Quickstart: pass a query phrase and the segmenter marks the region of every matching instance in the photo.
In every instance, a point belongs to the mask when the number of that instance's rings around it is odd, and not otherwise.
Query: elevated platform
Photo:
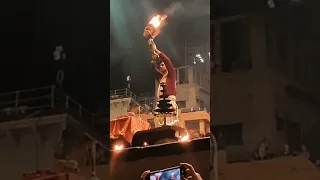
[[[152,108],[148,102],[150,101],[150,97],[148,101],[146,100],[148,99],[139,97],[128,89],[118,89],[120,90],[116,90],[110,91],[110,119],[114,119],[119,116],[127,114],[134,106],[139,107],[139,109],[140,113],[147,113],[152,112]]]
[[[33,172],[37,169],[52,168],[56,158],[61,158],[68,156],[78,161],[81,166],[85,166],[86,161],[91,158],[86,157],[88,147],[90,147],[92,142],[97,142],[97,150],[109,152],[109,137],[103,135],[95,130],[95,124],[98,116],[83,107],[83,106],[72,99],[66,94],[54,86],[48,86],[35,89],[22,90],[0,94],[0,142],[5,148],[1,148],[1,153],[6,155],[2,164],[4,168],[0,169],[0,174],[4,175],[5,179],[16,179],[21,178],[23,172]],[[71,174],[69,178],[74,179]]]
[[[93,139],[95,139],[99,141],[101,145],[107,148],[109,146],[106,142],[110,139],[100,134],[95,132],[95,125],[97,120],[99,116],[91,112],[58,88],[54,85],[37,88],[21,90],[5,93],[0,94],[0,123],[7,122],[11,122],[15,121],[20,123],[27,122],[28,119],[40,117],[60,114],[64,114],[68,116],[69,122],[73,122],[87,134]]]

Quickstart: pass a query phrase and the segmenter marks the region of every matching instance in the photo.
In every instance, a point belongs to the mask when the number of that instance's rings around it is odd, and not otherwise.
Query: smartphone
[[[149,173],[147,177],[146,176],[146,180],[179,180],[184,179],[182,178],[186,176],[185,173],[185,168],[182,166],[175,166],[177,167],[173,167],[161,170],[154,171]]]

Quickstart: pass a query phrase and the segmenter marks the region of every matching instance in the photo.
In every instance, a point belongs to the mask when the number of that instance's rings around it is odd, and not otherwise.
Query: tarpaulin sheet
[[[119,137],[119,136],[123,136],[125,140],[131,143],[134,133],[138,131],[147,130],[151,128],[151,126],[149,123],[142,120],[136,117],[131,115],[126,115],[128,116],[122,116],[115,120],[111,120],[110,123],[110,137],[111,139],[115,139]]]

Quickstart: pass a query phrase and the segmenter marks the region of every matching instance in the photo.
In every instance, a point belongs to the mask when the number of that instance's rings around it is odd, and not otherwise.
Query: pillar
[[[200,129],[199,127],[200,131],[200,134],[205,134],[206,131],[205,122],[204,120],[200,120],[199,123],[199,125]]]
[[[276,132],[275,107],[275,103],[273,75],[271,71],[267,66],[266,60],[267,56],[266,39],[266,22],[264,17],[253,17],[250,22],[250,41],[251,47],[252,69],[252,108],[251,121],[248,126],[252,126],[245,133],[251,133],[250,137],[248,137],[247,142],[251,150],[254,150],[259,142],[264,136],[273,144],[276,138]]]
[[[214,45],[213,53],[214,59],[214,63],[220,66],[221,66],[221,51],[220,34],[221,27],[220,23],[215,23],[214,26],[214,41],[213,39]],[[221,71],[221,68],[219,68],[215,70],[220,71]]]

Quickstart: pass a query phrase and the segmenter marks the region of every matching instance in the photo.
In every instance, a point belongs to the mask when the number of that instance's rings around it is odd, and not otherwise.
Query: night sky
[[[168,0],[158,1],[141,0],[133,1],[120,0],[102,1],[75,1],[53,0],[18,1],[4,0],[0,2],[0,15],[1,25],[0,32],[1,58],[0,73],[2,82],[0,92],[6,92],[19,89],[34,88],[54,84],[57,71],[62,68],[66,74],[63,88],[69,95],[94,111],[98,107],[108,104],[109,93],[110,89],[120,89],[126,86],[125,77],[129,74],[132,78],[132,88],[137,93],[153,91],[153,81],[150,68],[150,57],[146,43],[142,36],[142,31],[150,14],[156,11],[161,12],[173,2]],[[163,32],[156,40],[159,48],[167,53],[176,65],[183,63],[183,39],[204,39],[208,41],[209,33],[209,28],[202,28],[208,30],[207,37],[203,37],[204,33],[197,28],[192,32],[190,27],[194,26],[193,22],[202,22],[208,26],[209,14],[199,13],[205,11],[201,10],[193,13],[189,16],[185,16],[185,11],[168,19],[168,25],[164,28]],[[64,61],[53,61],[52,54],[55,46],[62,44],[68,58]],[[199,7],[206,7],[202,5],[211,1],[207,0],[199,0]],[[110,12],[110,6],[118,7]],[[193,3],[198,1],[189,1]]]

